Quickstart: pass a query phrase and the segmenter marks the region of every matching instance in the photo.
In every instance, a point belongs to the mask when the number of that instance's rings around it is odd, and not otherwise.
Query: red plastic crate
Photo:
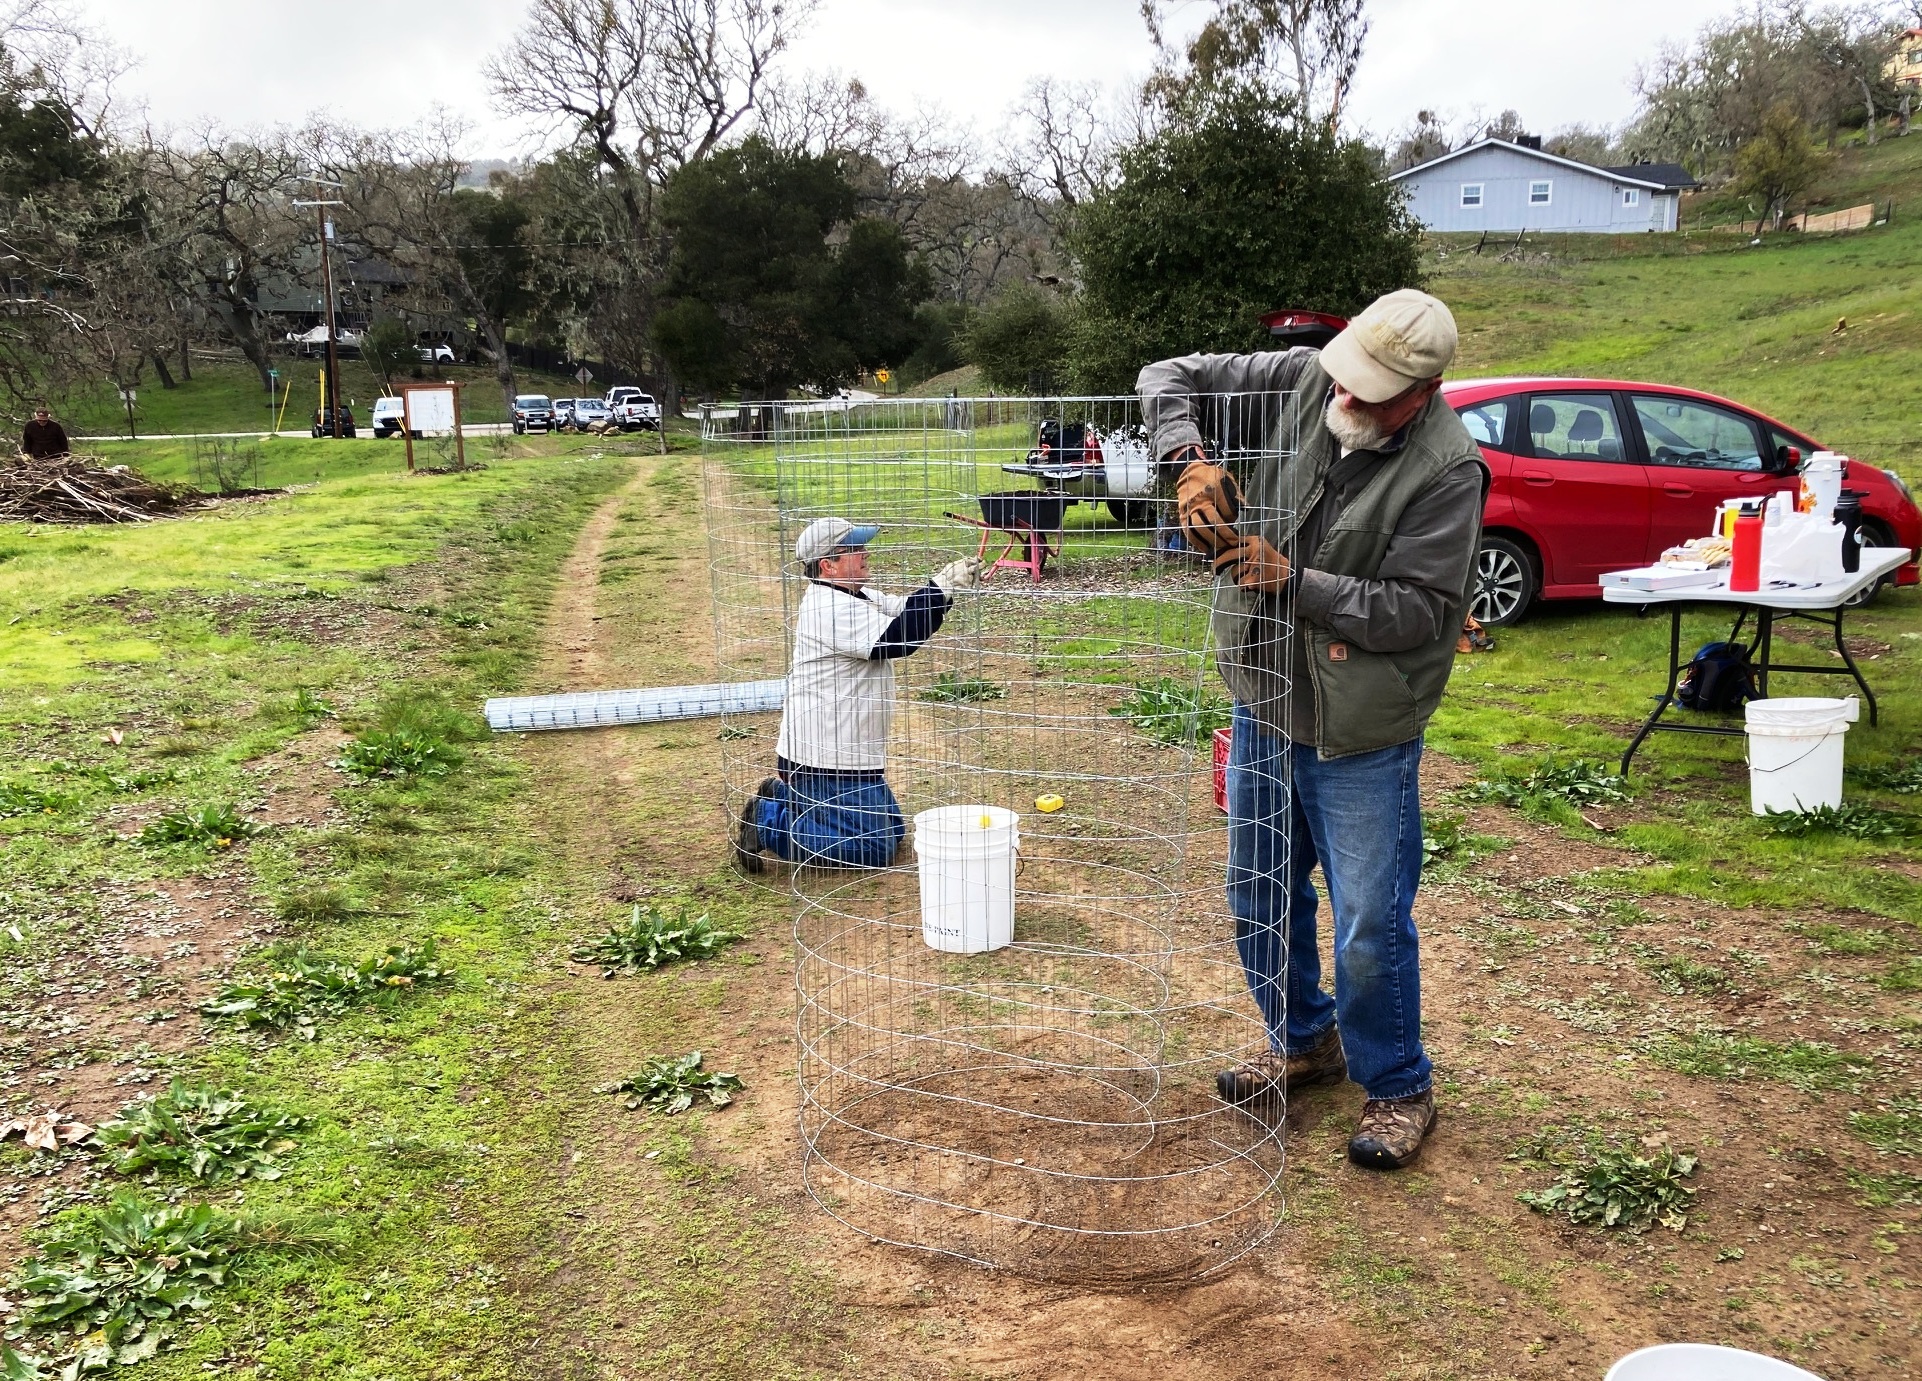
[[[1227,802],[1226,775],[1232,744],[1232,728],[1221,728],[1213,732],[1213,788],[1214,802],[1218,810],[1227,813]]]

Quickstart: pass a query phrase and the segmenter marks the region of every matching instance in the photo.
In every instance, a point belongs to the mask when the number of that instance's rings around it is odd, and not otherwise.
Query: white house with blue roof
[[[1410,212],[1429,229],[1446,232],[1517,232],[1524,231],[1622,233],[1677,230],[1680,194],[1699,185],[1681,165],[1644,163],[1612,167],[1597,167],[1540,150],[1538,138],[1523,136],[1524,143],[1490,137],[1391,176],[1390,181],[1406,189]]]

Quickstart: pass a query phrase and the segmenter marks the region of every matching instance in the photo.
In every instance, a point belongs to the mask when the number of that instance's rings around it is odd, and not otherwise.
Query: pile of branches
[[[79,455],[40,460],[18,454],[10,459],[0,459],[0,520],[58,523],[141,522],[205,504],[198,494],[154,482],[129,467]]]

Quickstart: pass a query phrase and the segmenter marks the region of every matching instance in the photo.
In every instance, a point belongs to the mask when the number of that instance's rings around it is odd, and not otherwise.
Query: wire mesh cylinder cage
[[[1217,804],[1217,743],[1229,706],[1211,662],[1212,566],[1172,540],[1174,499],[1149,458],[1151,425],[1135,397],[746,404],[705,417],[703,465],[720,670],[729,682],[790,676],[786,714],[800,716],[802,665],[820,649],[822,607],[860,628],[829,711],[885,739],[885,760],[814,762],[821,748],[775,714],[730,716],[723,725],[730,831],[770,792],[786,796],[792,830],[770,846],[786,860],[762,879],[793,891],[802,1136],[807,1188],[822,1208],[866,1235],[1040,1278],[1092,1283],[1192,1279],[1220,1270],[1264,1240],[1277,1221],[1283,1109],[1279,1088],[1252,1102],[1223,1101],[1215,1075],[1271,1048],[1243,966],[1224,885],[1229,827]],[[1294,446],[1279,434],[1280,395],[1197,396],[1187,403],[1211,450],[1245,474],[1278,469]],[[870,867],[842,867],[809,832],[835,812],[799,778],[818,766],[885,782],[888,801],[866,800]],[[823,516],[874,526],[862,596],[823,592],[797,559],[796,540]],[[914,592],[951,561],[979,555],[986,581],[949,599],[938,630],[903,656],[870,647],[877,630],[914,622]],[[1241,862],[1240,887],[1287,886],[1285,846]],[[1285,522],[1289,505],[1267,491],[1236,518],[1240,531]],[[1275,627],[1292,618],[1286,589],[1252,598]],[[1288,680],[1272,677],[1270,713],[1286,717]]]

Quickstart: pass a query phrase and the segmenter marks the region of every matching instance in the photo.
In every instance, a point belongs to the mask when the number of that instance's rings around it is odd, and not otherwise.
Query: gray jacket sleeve
[[[1317,351],[1301,346],[1290,350],[1240,354],[1196,354],[1149,364],[1138,375],[1136,390],[1141,400],[1143,421],[1149,430],[1151,454],[1159,461],[1183,446],[1201,444],[1205,436],[1218,450],[1260,445],[1272,420],[1272,399],[1242,402],[1221,395],[1271,395],[1291,391]]]
[[[1406,651],[1436,640],[1450,606],[1463,599],[1472,572],[1484,496],[1483,467],[1472,459],[1453,469],[1404,511],[1373,580],[1303,568],[1296,571],[1296,609],[1299,616],[1353,643],[1364,651],[1382,653]]]

